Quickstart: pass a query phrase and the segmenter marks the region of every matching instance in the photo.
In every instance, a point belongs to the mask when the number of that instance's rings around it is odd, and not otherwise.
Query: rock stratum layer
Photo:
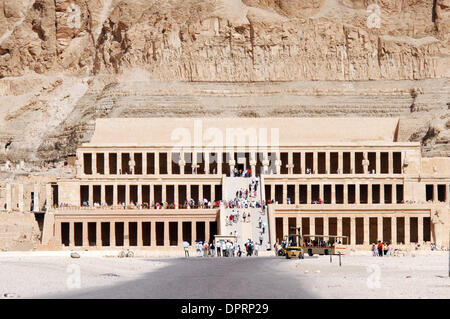
[[[61,160],[91,135],[95,117],[206,116],[395,116],[401,118],[400,135],[401,140],[422,141],[425,156],[450,156],[450,117],[448,104],[450,100],[450,0],[444,0],[241,0],[128,0],[0,0],[0,160],[40,162]]]

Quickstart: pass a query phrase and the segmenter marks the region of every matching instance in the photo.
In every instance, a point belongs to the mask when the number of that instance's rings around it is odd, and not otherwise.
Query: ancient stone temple
[[[293,226],[301,226],[304,234],[344,235],[349,237],[351,246],[364,248],[378,240],[396,244],[431,243],[448,246],[449,212],[450,158],[422,158],[419,142],[398,142],[399,120],[390,118],[219,118],[188,119],[176,118],[118,118],[97,120],[92,138],[78,148],[76,155],[76,174],[58,178],[46,185],[47,207],[43,229],[43,245],[51,242],[62,248],[110,249],[114,247],[134,247],[154,249],[180,249],[183,241],[213,240],[215,235],[236,235],[241,242],[249,238],[267,245],[283,239]],[[249,194],[245,206],[237,209],[228,204],[242,191]],[[231,222],[228,217],[237,211],[241,214],[239,222]],[[248,218],[243,222],[244,211]]]

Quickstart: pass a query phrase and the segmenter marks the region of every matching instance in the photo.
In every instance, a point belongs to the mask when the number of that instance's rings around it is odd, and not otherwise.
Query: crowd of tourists
[[[233,242],[229,240],[224,240],[218,241],[216,246],[213,242],[203,241],[205,242],[199,241],[195,242],[196,256],[199,257],[241,257],[244,253],[248,256],[258,256],[259,247],[249,238],[244,244],[244,251],[242,250],[240,245],[237,244],[237,242]],[[184,245],[185,257],[189,257],[189,249],[188,245]]]

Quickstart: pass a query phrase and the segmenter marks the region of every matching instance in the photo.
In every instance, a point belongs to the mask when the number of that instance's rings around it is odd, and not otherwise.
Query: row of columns
[[[368,183],[347,183],[341,184],[319,183],[297,184],[292,184],[285,183],[281,184],[270,184],[270,192],[272,199],[275,199],[275,185],[282,185],[283,189],[283,203],[287,203],[288,193],[287,189],[289,185],[294,185],[294,197],[295,198],[291,199],[291,203],[300,204],[300,185],[306,185],[307,189],[307,202],[308,204],[312,202],[312,185],[319,185],[319,197],[323,202],[324,198],[324,185],[331,185],[331,204],[336,204],[336,185],[343,185],[343,204],[348,204],[348,185],[355,185],[355,200],[356,204],[360,204],[360,185],[367,185],[367,203],[369,204],[373,203],[372,192],[372,185],[380,185],[380,203],[385,203],[385,194],[384,185],[391,185],[391,202],[396,204],[397,200],[397,185],[404,185],[402,184],[394,184],[378,183],[374,184]]]
[[[191,186],[193,185],[198,186],[198,199],[203,200],[203,186],[206,185],[210,186],[210,193],[211,201],[214,201],[216,197],[215,190],[215,186],[220,184],[146,184],[124,183],[116,183],[114,184],[88,184],[89,190],[89,202],[94,204],[94,186],[101,186],[101,203],[98,204],[106,203],[106,186],[113,186],[113,203],[115,206],[118,202],[118,186],[125,186],[125,204],[127,205],[131,204],[131,195],[130,186],[137,186],[137,200],[139,204],[142,204],[143,198],[143,186],[149,186],[149,202],[151,203],[155,201],[155,185],[161,186],[161,196],[162,202],[167,202],[167,186],[174,186],[174,193],[173,197],[176,206],[183,203],[178,203],[179,193],[179,186],[186,186],[186,200],[191,199]],[[222,199],[222,193],[217,197]]]
[[[145,220],[141,221],[94,221],[83,221],[77,222],[73,221],[67,222],[69,225],[69,246],[75,246],[75,223],[82,223],[82,247],[89,247],[88,227],[88,223],[96,223],[96,242],[95,247],[102,247],[102,233],[101,224],[106,222],[110,224],[109,233],[109,247],[116,247],[116,240],[115,223],[123,223],[124,227],[123,236],[123,247],[130,247],[129,228],[129,223],[133,222],[137,222],[137,246],[139,247],[143,246],[143,240],[142,223],[146,222],[150,222],[150,246],[156,246],[157,235],[156,232],[156,223],[164,223],[164,246],[170,246],[170,239],[169,222],[177,222],[177,246],[182,246],[183,238],[183,222],[191,222],[191,246],[197,239],[197,221],[186,220],[168,221],[160,221],[156,220],[148,221]],[[56,238],[62,243],[62,222],[58,222],[56,229]],[[209,241],[210,235],[210,221],[200,221],[205,223],[205,240]]]
[[[275,173],[280,174],[280,170],[282,166],[288,168],[288,174],[292,174],[295,167],[293,156],[294,153],[298,153],[300,157],[300,162],[296,163],[301,169],[302,174],[306,174],[306,153],[312,153],[313,157],[313,167],[312,174],[318,174],[319,159],[318,153],[325,153],[325,174],[336,173],[330,171],[331,164],[330,153],[338,153],[338,171],[343,174],[344,162],[344,153],[350,153],[350,173],[355,174],[355,153],[363,153],[363,160],[361,164],[365,174],[369,173],[368,170],[369,163],[368,158],[368,151],[359,152],[357,151],[322,151],[300,152],[283,152],[277,151],[272,153],[277,155],[271,160],[274,160]],[[154,154],[154,174],[159,175],[160,173],[159,156],[160,152],[115,152],[117,155],[117,162],[118,172],[122,165],[122,153],[130,155],[129,166],[135,166],[134,153],[142,154],[142,169],[144,175],[148,174],[147,169],[147,154]],[[249,159],[250,167],[244,167],[250,169],[254,172],[256,171],[257,157],[257,152],[248,152],[250,157]],[[393,151],[383,152],[388,154],[388,174],[393,174],[394,160]],[[268,168],[271,164],[269,161],[268,152],[261,152],[263,155],[262,164],[264,173],[268,173]],[[217,164],[216,174],[222,175],[222,162],[223,164],[222,152],[216,154]],[[84,152],[92,155],[92,168],[93,174],[97,174],[97,152]],[[161,152],[167,155],[167,174],[172,174],[172,152]],[[376,174],[379,174],[381,169],[381,152],[374,152],[376,155],[375,168]],[[232,172],[237,163],[234,159],[235,152],[228,152],[230,155],[228,163]],[[109,153],[106,151],[104,158],[104,168],[105,174],[109,175]],[[181,153],[180,158],[177,164],[180,165],[180,175],[184,175],[184,166],[186,163],[184,160],[184,153]],[[203,153],[204,162],[205,164],[206,174],[209,174],[209,153]],[[197,152],[192,152],[192,167],[198,168]],[[280,153],[288,153],[288,163],[283,163],[280,158]],[[84,172],[85,161],[81,159],[82,172]],[[83,153],[81,153],[81,158],[84,158]],[[404,158],[404,153],[401,157]]]
[[[379,216],[363,215],[363,231],[364,229],[363,245],[367,245],[371,244],[369,241],[370,218],[377,218],[377,240],[383,241],[383,218],[391,218],[391,243],[397,244],[397,217],[401,217],[399,216]],[[297,228],[302,225],[302,218],[309,218],[309,234],[315,234],[315,222],[316,218],[323,218],[323,236],[329,236],[329,218],[337,218],[337,236],[343,236],[343,216],[330,217],[327,215],[313,214],[315,215],[309,215],[295,216]],[[403,216],[405,220],[404,225],[404,243],[409,245],[411,236],[410,231],[410,218],[414,217],[418,218],[418,242],[423,243],[423,216]],[[357,216],[350,216],[350,245],[356,245],[356,220]],[[276,217],[283,219],[283,236],[287,235],[289,230],[289,217]],[[305,234],[304,230],[301,231]]]
[[[15,184],[7,183],[5,186],[5,201],[3,207],[0,207],[0,209],[3,209],[7,211],[11,211],[16,208],[20,213],[29,209],[25,205],[26,200],[25,197],[25,185],[22,183]],[[31,203],[31,201],[34,203],[33,208],[33,212],[40,212],[42,207],[40,202],[41,198],[41,184],[35,183],[33,186],[33,197],[27,202]],[[51,184],[45,184],[45,201],[48,208],[52,202],[52,193]],[[17,187],[17,191],[16,196],[13,196],[13,188]]]

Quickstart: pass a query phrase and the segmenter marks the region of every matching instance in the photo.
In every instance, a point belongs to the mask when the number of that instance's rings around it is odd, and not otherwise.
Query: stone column
[[[282,200],[283,198],[283,203],[285,204],[289,203],[287,201],[287,185],[285,181],[282,186],[283,186],[282,192],[283,190],[283,195]]]
[[[92,173],[93,175],[97,175],[98,174],[97,171],[97,154],[96,152],[92,152]]]
[[[325,151],[325,155],[326,169],[326,174],[330,174],[330,153],[328,150],[326,153]]]
[[[355,153],[356,152],[352,151],[350,153],[350,172],[351,174],[355,174]]]
[[[364,245],[369,245],[369,233],[370,223],[369,218],[368,216],[364,216],[363,219],[364,237],[363,241]]]
[[[115,222],[113,221],[114,222],[110,222],[110,246],[114,247],[116,246],[116,242],[115,238],[116,240],[115,231]]]
[[[94,206],[94,201],[93,197],[94,199],[93,192],[93,185],[91,184],[88,185],[89,191],[89,206],[92,207]]]
[[[418,243],[423,243],[423,218],[422,216],[418,216]]]
[[[167,201],[167,186],[166,184],[162,184],[162,201],[163,203]]]
[[[271,184],[270,186],[271,188],[271,199],[274,199],[275,201],[275,184]]]
[[[125,185],[125,202],[127,206],[130,204],[130,186],[127,182]]]
[[[198,186],[199,192],[198,194],[199,198],[200,201],[203,202],[203,184],[199,184]]]
[[[380,204],[385,204],[384,189],[384,184],[382,183],[380,183]]]
[[[312,198],[311,185],[309,182],[307,185],[307,204],[311,204],[312,202]]]
[[[193,245],[197,239],[196,228],[196,222],[195,220],[191,222],[191,228],[192,226],[191,235],[191,245]]]
[[[109,158],[109,154],[110,153],[106,152],[104,154],[104,171],[105,175],[110,175]]]
[[[159,165],[159,152],[156,152],[155,150],[154,155],[154,169],[155,175],[159,175],[160,174]]]
[[[288,174],[293,174],[293,166],[294,168],[293,161],[293,154],[292,152],[288,152]]]
[[[391,187],[392,191],[391,197],[392,199],[392,203],[395,204],[397,203],[397,193],[396,188],[397,190],[396,185],[398,185],[394,183],[393,185],[392,183],[392,189]]]
[[[355,202],[356,204],[360,204],[360,186],[359,182],[356,182],[355,185]]]
[[[222,168],[223,160],[223,156],[222,152],[218,152],[216,153],[217,155],[217,173],[218,175],[222,175]]]
[[[381,170],[381,157],[380,152],[376,152],[376,166],[375,168],[376,174],[380,174]]]
[[[404,229],[405,237],[405,244],[409,244],[410,242],[410,218],[409,216],[405,216],[405,225]]]
[[[18,198],[19,210],[20,212],[24,212],[24,187],[23,183],[20,183],[19,185],[18,194]]]
[[[34,186],[34,200],[33,198],[34,204],[34,212],[39,212],[40,210],[40,204],[39,197],[40,189],[39,184],[35,183]],[[9,193],[10,198],[8,203],[8,196],[7,198],[7,202],[8,210],[11,210],[11,185],[7,183],[7,197]],[[9,185],[9,192],[8,189],[8,185]]]
[[[383,217],[381,216],[377,216],[377,239],[383,242]]]
[[[288,217],[282,217],[283,219],[282,218],[283,224],[283,237],[289,234],[289,228]]]
[[[215,185],[213,184],[210,185],[211,193],[211,202],[214,202],[215,200]]]
[[[69,222],[69,246],[73,247],[74,245],[75,247],[75,229],[74,222]]]
[[[367,188],[367,202],[368,204],[372,204],[373,203],[372,192],[372,184],[369,180]]]
[[[294,184],[295,190],[294,188],[295,204],[299,204],[300,203],[299,194],[299,184]]]
[[[357,245],[356,244],[356,218],[355,216],[351,216],[350,219],[350,244],[353,246]]]
[[[313,169],[312,173],[315,174],[319,173],[318,172],[318,152],[313,152]]]
[[[85,247],[89,246],[88,231],[88,222],[86,221],[85,220],[82,224],[82,246]]]
[[[172,152],[168,151],[167,154],[167,171],[168,175],[171,175],[172,173]]]
[[[191,184],[188,183],[186,186],[186,195],[188,201],[191,197]]]
[[[208,243],[209,242],[210,234],[210,225],[208,220],[206,220],[205,223],[205,239]]]
[[[397,218],[395,214],[393,215],[395,216],[391,217],[391,234],[392,242],[393,244],[397,244]]]
[[[154,247],[158,246],[157,245],[156,240],[156,220],[151,220],[151,226],[150,224],[151,229],[150,233],[151,239],[150,245]]]
[[[141,206],[142,204],[142,200],[143,202],[142,195],[142,184],[138,183],[137,188],[137,192],[138,202]]]
[[[125,247],[129,247],[130,246],[129,233],[129,223],[128,221],[124,221],[124,245]]]
[[[177,229],[178,239],[177,244],[178,246],[182,246],[183,238],[183,226],[182,228],[183,224],[183,221],[178,221],[177,224]]]
[[[97,222],[96,223],[96,245],[97,247],[101,247],[102,245],[101,227],[101,222],[99,221]]]
[[[45,203],[46,203],[45,207],[46,211],[52,207],[53,201],[53,194],[51,184],[47,183],[45,186],[46,194],[46,198]],[[19,195],[19,204],[21,200],[20,197],[20,193]],[[19,191],[20,189],[20,183],[19,185]],[[19,208],[20,210],[20,207]]]
[[[348,204],[348,186],[345,182],[343,185],[343,204]]]
[[[142,225],[142,221],[138,220],[137,223],[137,245],[138,247],[142,247],[143,246]]]
[[[302,174],[305,174],[306,172],[306,153],[304,152],[300,152],[301,171]]]
[[[388,158],[389,166],[388,170],[389,174],[393,174],[393,152],[388,152]]]
[[[117,183],[114,183],[113,188],[113,205],[118,205],[118,187]]]
[[[323,218],[323,234],[324,236],[328,236],[329,234],[329,220],[328,215],[324,215]]]
[[[338,168],[339,174],[342,174],[343,172],[343,152],[338,152]]]
[[[337,218],[337,234],[338,236],[342,236],[342,218],[343,217],[339,216]]]
[[[433,184],[433,202],[438,202],[438,186],[437,184]]]
[[[324,185],[325,184],[321,183],[319,185],[319,196],[322,201],[323,203],[324,201]]]
[[[147,156],[147,152],[143,151],[145,152],[142,152],[142,171],[143,175],[148,175],[147,166],[148,157]]]
[[[316,234],[315,229],[315,215],[313,214],[314,215],[310,215],[309,219],[310,223],[310,234],[314,234],[314,235]]]
[[[117,152],[117,174],[124,174],[124,172],[122,172],[122,152]]]
[[[331,184],[331,202],[332,204],[336,204],[336,184]]]
[[[106,185],[102,183],[101,186],[101,203],[100,203],[101,205],[106,202]]]
[[[151,205],[154,201],[155,200],[154,193],[154,184],[150,184],[150,192],[149,201],[150,201],[149,205]]]
[[[62,244],[62,229],[61,222],[56,222],[55,225],[55,235],[58,245],[62,245],[60,246],[63,247]]]
[[[179,201],[179,186],[180,185],[176,184],[174,186],[174,196],[175,208],[178,209],[180,204]],[[183,204],[182,202],[181,204]]]

